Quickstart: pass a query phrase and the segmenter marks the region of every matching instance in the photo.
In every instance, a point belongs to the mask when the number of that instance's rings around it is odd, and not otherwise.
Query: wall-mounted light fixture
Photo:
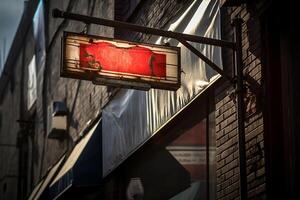
[[[54,101],[48,108],[48,138],[59,139],[66,137],[67,131],[67,120],[68,110],[65,103],[63,102],[58,101]]]

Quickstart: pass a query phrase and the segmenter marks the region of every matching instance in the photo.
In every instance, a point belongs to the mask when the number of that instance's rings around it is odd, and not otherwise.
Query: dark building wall
[[[85,25],[79,22],[73,22],[65,20],[52,18],[52,9],[57,8],[81,14],[89,15],[97,17],[114,18],[114,0],[92,0],[88,1],[82,0],[63,1],[57,0],[44,1],[45,30],[46,40],[46,62],[45,69],[37,69],[37,100],[32,110],[27,111],[27,95],[28,65],[35,51],[35,45],[32,21],[25,27],[26,31],[16,37],[22,37],[23,42],[20,49],[13,49],[11,50],[15,55],[14,61],[9,61],[13,64],[5,66],[12,69],[8,76],[3,94],[1,94],[0,117],[0,199],[21,199],[30,193],[33,187],[62,154],[72,148],[80,133],[88,126],[88,122],[96,118],[99,114],[103,105],[108,101],[109,95],[105,86],[98,86],[94,85],[90,82],[64,78],[60,78],[61,40],[62,34],[64,30],[76,32],[82,32]],[[61,101],[65,102],[69,111],[67,136],[59,140],[48,138],[47,125],[48,108],[54,101]],[[113,37],[113,29],[94,25],[90,25],[86,27],[88,34],[107,36]],[[28,7],[37,6],[37,2],[31,0]],[[17,119],[21,119],[30,123],[18,123]],[[26,25],[20,23],[21,27]],[[0,84],[4,86],[4,82]]]
[[[298,199],[299,195],[296,183],[299,177],[299,130],[300,119],[298,115],[299,111],[299,80],[298,76],[299,68],[299,45],[299,39],[296,33],[300,22],[297,20],[298,9],[290,4],[281,4],[278,2],[273,2],[266,10],[261,17],[263,21],[263,28],[264,62],[263,73],[265,81],[265,120],[266,134],[265,132],[266,153],[267,195],[272,199],[278,198],[287,199]]]

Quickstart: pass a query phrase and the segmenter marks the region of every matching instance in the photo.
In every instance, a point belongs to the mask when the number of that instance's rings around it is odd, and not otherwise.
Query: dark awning
[[[101,182],[102,178],[102,170],[101,147],[101,129],[102,127],[100,118],[84,136],[74,147],[69,155],[65,160],[57,174],[49,186],[49,190],[47,195],[49,199],[56,199],[68,191],[73,187],[87,187],[99,186]]]

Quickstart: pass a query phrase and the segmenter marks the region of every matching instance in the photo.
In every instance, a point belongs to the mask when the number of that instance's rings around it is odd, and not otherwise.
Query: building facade
[[[88,122],[97,117],[101,111],[101,107],[107,102],[108,98],[106,87],[96,86],[86,81],[66,79],[60,78],[60,50],[61,38],[64,30],[80,32],[85,30],[85,25],[62,20],[56,20],[52,18],[52,8],[58,8],[65,10],[70,10],[97,17],[104,17],[113,19],[114,7],[113,1],[29,1],[18,30],[7,61],[6,66],[1,78],[1,171],[1,189],[0,199],[25,199],[38,182],[57,161],[62,155],[73,147],[81,132],[88,126]],[[67,125],[67,134],[63,133],[57,138],[51,138],[49,125],[52,107],[55,101],[65,104],[68,110]],[[88,33],[106,36],[113,36],[113,29],[90,25],[86,27]],[[35,59],[35,75],[32,79],[29,75],[29,65]],[[36,93],[33,98],[29,97],[30,90],[28,85],[30,81],[37,83],[33,89]],[[40,64],[37,56],[41,57],[38,51],[45,51],[45,62]],[[36,36],[35,29],[39,29],[38,33],[43,36]],[[32,101],[30,108],[27,101]],[[39,23],[34,22],[35,18]]]
[[[67,199],[77,197],[89,199],[99,198],[117,200],[142,197],[146,199],[242,199],[245,195],[249,199],[297,199],[296,182],[298,175],[298,151],[299,101],[298,86],[299,45],[296,29],[296,9],[273,1],[211,0],[194,1],[188,0],[141,0],[127,1],[115,0],[29,1],[4,68],[0,81],[0,199]],[[147,92],[95,85],[90,82],[60,77],[61,54],[61,38],[64,31],[79,32],[139,42],[156,43],[181,47],[182,87],[176,92],[153,90]],[[244,83],[244,112],[245,164],[241,163],[241,147],[237,109],[237,95],[235,84],[221,77],[191,52],[174,40],[146,34],[52,17],[53,8],[79,14],[128,22],[144,26],[225,40],[234,42],[235,34],[232,22],[237,17],[242,19],[242,56]],[[70,173],[61,172],[67,167],[73,176],[84,177],[86,172],[79,166],[76,170],[74,165],[93,166],[93,161],[83,156],[91,155],[94,148],[81,149],[89,145],[88,138],[96,140],[91,131],[96,132],[102,137],[95,145],[100,149],[99,153],[101,177],[95,186],[89,177],[83,180],[85,187],[75,187],[76,180],[70,188],[64,185]],[[192,44],[216,63],[230,76],[235,76],[235,55],[232,49]],[[53,131],[55,116],[66,116],[65,130],[61,132]],[[73,155],[79,148],[83,158]],[[240,194],[241,186],[247,189],[246,194]],[[245,169],[246,177],[241,177],[240,171]],[[58,118],[61,123],[64,118]]]

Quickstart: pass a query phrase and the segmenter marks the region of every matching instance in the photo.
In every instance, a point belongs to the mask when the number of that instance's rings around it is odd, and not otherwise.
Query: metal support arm
[[[235,44],[233,42],[215,39],[192,35],[169,31],[162,30],[138,25],[135,24],[118,21],[99,18],[83,15],[71,13],[69,12],[65,12],[58,9],[53,9],[52,14],[54,18],[63,18],[83,22],[87,24],[95,24],[107,26],[116,28],[120,28],[138,32],[155,35],[162,36],[170,38],[185,40],[199,43],[211,45],[223,47],[234,49],[235,48]]]
[[[200,58],[212,68],[222,76],[231,82],[232,80],[232,78],[224,72],[221,68],[208,58],[199,51],[194,47],[186,41],[181,39],[179,39],[177,40],[181,43],[196,55]]]

